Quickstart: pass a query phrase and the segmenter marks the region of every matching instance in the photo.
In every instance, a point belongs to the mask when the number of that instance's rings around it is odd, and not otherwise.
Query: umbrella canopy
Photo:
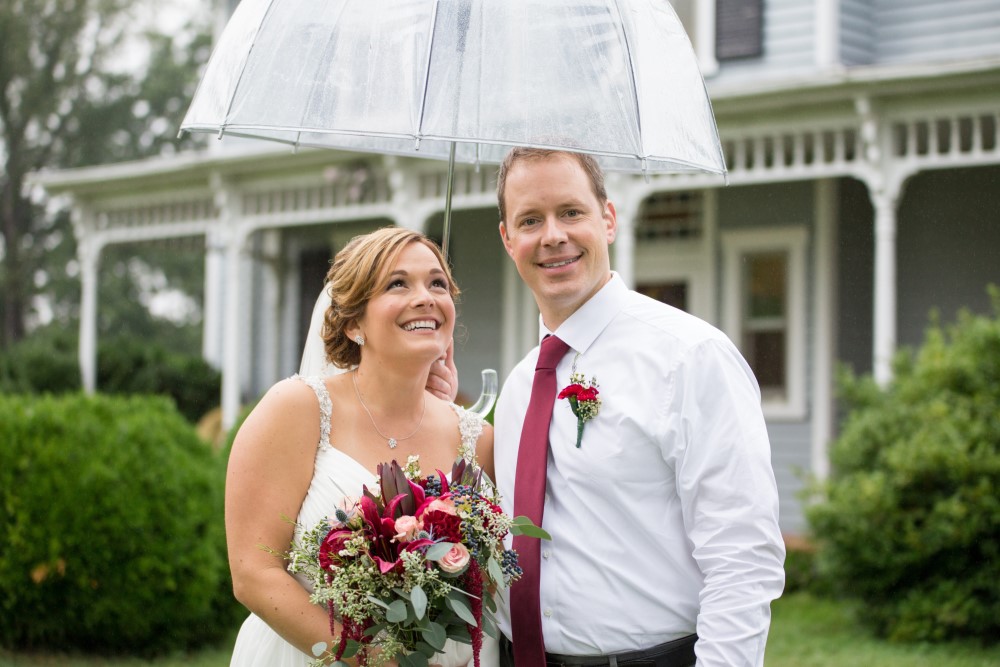
[[[689,39],[668,0],[394,0],[242,0],[220,39],[180,130],[253,137],[296,145],[440,158],[469,163],[498,163],[513,145],[575,150],[594,154],[606,169],[650,173],[697,171],[724,174],[726,170],[710,103]]]

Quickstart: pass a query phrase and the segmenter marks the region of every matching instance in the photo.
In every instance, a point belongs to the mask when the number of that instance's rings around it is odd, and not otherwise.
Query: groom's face
[[[500,223],[500,233],[506,250],[514,261],[523,280],[533,292],[547,327],[553,330],[600,289],[610,278],[609,244],[615,239],[616,219],[613,203],[599,200],[584,169],[576,159],[564,154],[555,154],[542,158],[522,159],[507,172],[504,199],[506,219]]]

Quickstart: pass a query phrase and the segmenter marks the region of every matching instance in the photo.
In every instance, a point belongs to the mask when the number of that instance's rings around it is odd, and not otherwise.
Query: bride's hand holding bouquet
[[[450,478],[440,471],[423,477],[417,457],[411,457],[404,468],[395,461],[378,465],[379,486],[373,490],[364,487],[361,499],[336,509],[327,520],[308,530],[289,553],[290,571],[305,575],[314,585],[311,601],[328,609],[335,646],[316,645],[314,665],[346,665],[342,659],[357,656],[359,664],[378,666],[394,660],[403,667],[426,667],[449,639],[472,645],[476,667],[484,632],[496,638],[494,590],[511,585],[521,575],[516,553],[503,547],[507,533],[549,538],[525,517],[511,518],[500,509],[496,491],[479,467],[461,458],[455,463]]]

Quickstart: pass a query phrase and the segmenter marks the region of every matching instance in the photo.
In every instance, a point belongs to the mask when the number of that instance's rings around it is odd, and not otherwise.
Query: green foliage
[[[33,324],[35,296],[44,295],[57,320],[65,323],[78,305],[78,264],[72,260],[76,246],[65,211],[51,216],[26,184],[27,174],[49,168],[71,168],[171,153],[198,140],[188,137],[178,141],[176,131],[197,83],[199,69],[209,56],[210,28],[192,24],[170,36],[150,32],[141,37],[141,10],[157,6],[146,0],[54,0],[42,3],[31,0],[6,0],[0,4],[0,99],[0,273],[0,345],[10,345],[24,338]],[[148,61],[135,51],[136,43],[148,46]],[[137,38],[127,47],[127,34]]]
[[[99,352],[97,386],[102,392],[128,394],[157,394],[170,396],[175,402],[179,411],[192,423],[196,422],[218,403],[221,390],[221,374],[199,357],[169,352],[162,346],[150,344],[140,339],[126,338],[100,344]]]
[[[169,396],[188,421],[194,423],[218,404],[221,387],[221,374],[198,356],[174,352],[149,339],[131,338],[106,339],[99,344],[97,382],[98,391],[108,394],[153,394]],[[76,333],[53,327],[41,330],[5,352],[0,350],[0,393],[47,393],[60,394],[77,391],[81,387]]]
[[[843,392],[852,408],[830,455],[834,472],[829,481],[812,489],[819,501],[806,511],[821,546],[820,565],[842,592],[861,599],[863,615],[879,633],[898,640],[939,640],[964,636],[1000,638],[1000,291],[991,289],[996,313],[992,318],[963,313],[952,327],[931,326],[921,349],[914,354],[901,354],[895,366],[895,379],[882,391],[867,378],[842,377]]]
[[[232,630],[238,610],[231,594],[225,551],[222,504],[224,474],[221,461],[164,398],[71,395],[61,397],[0,395],[0,517],[0,644],[6,648],[149,654],[183,649],[216,640]]]

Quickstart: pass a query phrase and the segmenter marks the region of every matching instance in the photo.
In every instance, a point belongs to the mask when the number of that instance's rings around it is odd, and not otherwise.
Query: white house
[[[620,235],[613,248],[614,267],[634,287],[693,312],[726,331],[749,359],[761,384],[782,501],[782,529],[793,534],[805,526],[796,494],[806,473],[826,473],[826,446],[836,427],[833,375],[838,362],[886,381],[896,347],[920,343],[930,309],[937,307],[947,321],[959,307],[987,310],[986,284],[1000,280],[1000,0],[673,0],[694,42],[715,111],[731,176],[727,187],[716,177],[695,175],[643,178],[610,174],[609,193],[619,212]],[[71,195],[82,266],[83,300],[81,363],[86,387],[94,389],[96,278],[102,248],[114,243],[186,237],[203,238],[205,259],[204,356],[222,369],[224,418],[230,423],[241,404],[296,370],[311,306],[333,252],[355,234],[391,223],[440,234],[445,164],[430,161],[328,151],[291,152],[272,145],[225,141],[209,150],[167,158],[42,174],[38,177],[50,193]],[[493,169],[458,170],[450,251],[463,295],[460,311],[465,333],[456,353],[463,394],[478,395],[480,368],[497,368],[501,378],[536,341],[537,310],[498,241]]]

